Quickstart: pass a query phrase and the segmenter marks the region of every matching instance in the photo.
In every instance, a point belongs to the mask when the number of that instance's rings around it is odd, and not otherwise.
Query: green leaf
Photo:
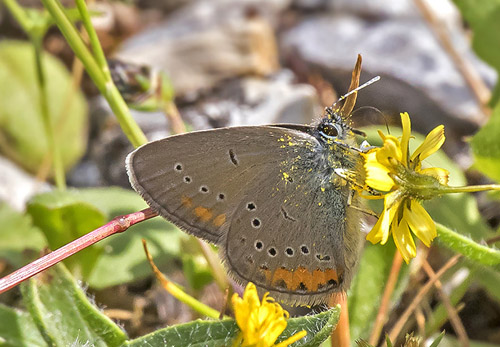
[[[142,346],[146,345],[155,346],[165,345],[174,346],[182,346],[188,344],[192,347],[200,346],[231,346],[234,339],[239,334],[239,329],[234,320],[212,321],[205,321],[197,320],[192,322],[178,325],[159,330],[134,340],[127,341],[126,346]],[[317,346],[329,336],[336,325],[340,316],[340,307],[337,307],[315,315],[289,319],[287,327],[277,341],[280,342],[302,330],[306,330],[307,336],[292,345],[295,347]]]
[[[445,331],[443,330],[435,340],[434,340],[430,346],[431,347],[438,347],[438,346],[445,335]]]
[[[164,271],[174,267],[173,261],[180,258],[180,246],[181,240],[189,237],[177,228],[160,217],[152,219],[135,225],[125,232],[111,237],[99,242],[103,250],[97,260],[91,275],[87,279],[90,286],[97,289],[128,282],[143,278],[151,274],[151,270],[144,253],[141,240],[143,238],[147,241],[148,247],[156,265]],[[113,188],[96,188],[79,190],[74,192],[78,198],[94,205],[106,214],[108,221],[117,216],[139,211],[148,207],[142,198],[133,191],[115,187]]]
[[[476,261],[484,265],[495,265],[500,264],[500,251],[479,244],[467,237],[451,230],[443,225],[437,224],[437,229],[439,238],[439,242],[445,245],[456,252],[461,254],[472,260]]]
[[[499,287],[500,279],[500,272],[488,266],[482,266],[476,263],[472,264],[469,264],[471,271],[474,275],[474,279],[482,285],[488,292],[492,297],[496,298],[497,301],[500,302],[500,285]]]
[[[500,73],[500,42],[498,39],[498,34],[500,31],[500,1],[496,0],[482,0],[479,5],[476,0],[454,0],[462,15],[472,29],[473,33],[473,37],[472,44],[473,48],[480,58],[490,65]],[[500,84],[497,83],[492,104],[495,105],[500,95]]]
[[[500,180],[500,143],[499,139],[500,135],[500,104],[495,107],[487,124],[483,126],[479,132],[475,134],[471,141],[471,145],[475,160],[474,168],[498,183]]]
[[[55,191],[35,196],[29,203],[27,207],[27,211],[31,216],[35,225],[42,230],[48,240],[49,246],[52,250],[56,249],[101,226],[106,223],[106,216],[98,209],[94,206],[80,200],[70,191]],[[102,246],[98,244],[81,251],[64,262],[73,272],[86,279],[90,276],[99,255],[102,251]]]
[[[183,273],[186,279],[189,284],[189,287],[196,291],[201,289],[212,281],[213,277],[205,259],[203,256],[187,254],[182,256],[182,265]]]
[[[0,45],[0,112],[0,152],[26,169],[34,173],[41,167],[48,152],[48,143],[42,120],[40,108],[40,96],[35,71],[34,50],[31,44],[25,42],[4,40]],[[86,148],[87,130],[86,104],[83,95],[79,90],[72,87],[71,77],[62,63],[49,54],[44,54],[42,58],[46,77],[49,114],[54,127],[55,139],[60,149],[64,166],[67,170],[82,156]]]
[[[387,347],[393,347],[392,341],[390,339],[388,334],[386,334],[386,341]]]
[[[318,346],[329,337],[336,326],[340,318],[341,307],[338,304],[337,306],[326,311],[315,315],[292,318],[288,320],[288,324],[282,335],[278,338],[277,342],[283,341],[287,338],[302,330],[306,330],[307,334],[304,338],[298,341],[291,346],[297,347],[301,346],[308,347]]]
[[[43,339],[32,319],[29,314],[0,304],[0,345],[4,347],[47,346],[47,344]]]
[[[25,282],[21,286],[21,291],[25,305],[43,337],[49,345],[63,346],[78,345],[101,346],[120,346],[127,338],[126,334],[97,308],[89,302],[85,294],[61,263]]]
[[[34,259],[47,244],[42,232],[37,228],[33,226],[30,217],[13,210],[10,206],[5,203],[0,203],[0,233],[0,259],[4,260],[16,268],[23,266],[29,261]]]
[[[202,347],[230,346],[233,340],[239,332],[239,330],[234,320],[212,321],[205,321],[198,320],[191,322],[177,325],[162,329],[157,330],[149,334],[133,340],[126,342],[125,346],[167,346],[180,346],[188,344],[192,347]]]

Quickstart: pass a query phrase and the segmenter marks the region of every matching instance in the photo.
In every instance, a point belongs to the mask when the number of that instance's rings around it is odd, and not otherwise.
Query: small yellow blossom
[[[391,135],[385,135],[379,131],[379,134],[384,142],[382,147],[372,149],[361,155],[365,157],[366,185],[371,188],[384,193],[384,209],[378,221],[366,238],[373,243],[385,244],[392,232],[393,239],[403,258],[407,262],[416,255],[416,248],[410,230],[428,247],[437,234],[435,223],[418,201],[429,199],[440,194],[440,188],[448,184],[448,171],[441,168],[433,168],[421,169],[421,162],[440,148],[445,141],[444,128],[441,124],[430,132],[422,143],[410,157],[408,147],[411,134],[411,125],[408,113],[401,113],[403,133],[401,138],[397,138]]]
[[[274,343],[284,330],[287,325],[288,312],[266,294],[260,302],[255,285],[249,282],[241,299],[237,294],[233,294],[232,301],[234,309],[236,322],[241,331],[233,346],[270,347],[268,346],[283,347],[287,346],[306,336],[306,331],[303,330],[276,345]]]

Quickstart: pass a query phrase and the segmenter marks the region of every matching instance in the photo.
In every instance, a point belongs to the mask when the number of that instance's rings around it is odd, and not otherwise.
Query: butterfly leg
[[[350,190],[350,194],[348,195],[347,206],[354,209],[359,211],[363,213],[377,218],[378,220],[379,216],[376,213],[370,210],[364,209],[355,205],[352,203],[356,190],[352,189],[354,190]]]
[[[368,192],[371,196],[378,197],[382,197],[382,194],[365,185],[361,184],[356,181],[355,174],[352,173],[352,171],[340,168],[338,168],[334,170],[335,174],[345,180],[353,186],[353,188],[360,192],[364,191]]]

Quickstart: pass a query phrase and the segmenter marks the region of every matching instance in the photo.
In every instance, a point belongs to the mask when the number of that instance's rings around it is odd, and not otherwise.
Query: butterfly
[[[356,142],[357,131],[349,125],[349,118],[355,104],[358,90],[375,80],[370,81],[359,87],[361,60],[358,56],[348,94],[341,98],[346,100],[341,108],[327,107],[323,117],[313,125],[278,124],[274,125],[230,127],[176,135],[143,145],[128,155],[126,163],[131,185],[156,212],[188,233],[219,246],[219,254],[229,274],[239,283],[253,282],[261,292],[269,292],[275,299],[293,304],[309,305],[327,302],[331,295],[349,288],[358,259],[362,239],[360,231],[361,202],[354,183],[363,181],[362,161]]]

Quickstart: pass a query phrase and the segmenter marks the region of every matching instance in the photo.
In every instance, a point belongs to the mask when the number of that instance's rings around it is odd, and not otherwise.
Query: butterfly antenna
[[[335,105],[349,96],[358,91],[380,80],[380,76],[377,76],[373,78],[360,86],[347,93],[339,98],[331,107],[333,109]]]

